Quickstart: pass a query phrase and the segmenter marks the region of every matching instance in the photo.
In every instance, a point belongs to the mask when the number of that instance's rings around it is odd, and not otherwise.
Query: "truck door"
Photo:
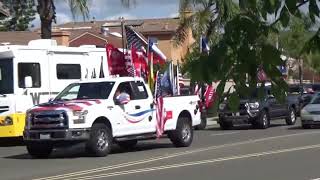
[[[124,82],[119,84],[116,91],[123,93],[129,94],[131,100],[128,103],[120,105],[116,103],[117,109],[121,109],[119,110],[123,112],[118,113],[121,117],[118,118],[122,120],[122,126],[120,129],[126,134],[131,134],[129,135],[138,134],[152,132],[151,126],[151,122],[149,120],[149,116],[152,116],[152,111],[150,107],[151,102],[150,101],[148,95],[144,86],[140,87],[138,82]],[[116,101],[116,97],[114,97],[115,103]],[[137,91],[138,88],[138,93]]]

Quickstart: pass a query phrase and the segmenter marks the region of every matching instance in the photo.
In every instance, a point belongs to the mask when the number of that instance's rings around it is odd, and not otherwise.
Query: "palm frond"
[[[84,22],[87,19],[89,19],[89,15],[88,0],[68,0],[68,4],[73,18],[75,20],[77,15],[82,15]]]
[[[125,8],[129,8],[136,5],[136,0],[121,0],[121,3]]]

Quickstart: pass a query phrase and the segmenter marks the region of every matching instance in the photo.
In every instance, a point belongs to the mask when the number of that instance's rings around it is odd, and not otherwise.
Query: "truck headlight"
[[[219,105],[219,110],[224,110],[226,106],[226,104],[223,104],[223,103]]]
[[[74,117],[73,122],[74,124],[78,124],[85,123],[86,116],[88,113],[88,111],[86,110],[82,111],[73,111],[73,115]]]
[[[25,127],[28,128],[31,123],[32,117],[32,113],[27,112],[26,114],[25,121]],[[29,125],[29,123],[30,123],[30,124]]]
[[[303,108],[301,111],[301,116],[309,115],[310,113]]]
[[[260,104],[258,103],[260,102],[256,102],[252,103],[248,103],[249,107],[252,109],[258,109]]]

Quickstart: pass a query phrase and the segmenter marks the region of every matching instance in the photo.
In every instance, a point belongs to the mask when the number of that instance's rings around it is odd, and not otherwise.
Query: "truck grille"
[[[2,113],[9,110],[9,106],[0,106],[0,113]]]
[[[66,112],[62,110],[56,110],[54,111],[44,111],[33,113],[32,116],[30,126],[31,129],[63,129],[68,127],[68,118]]]

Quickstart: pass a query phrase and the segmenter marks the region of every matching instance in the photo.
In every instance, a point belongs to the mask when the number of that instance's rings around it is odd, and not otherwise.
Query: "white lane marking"
[[[53,180],[64,179],[68,177],[78,176],[86,174],[94,173],[98,172],[105,171],[122,168],[145,163],[153,162],[157,161],[176,157],[190,154],[195,153],[224,148],[229,147],[254,143],[265,141],[282,138],[305,135],[316,134],[320,134],[320,131],[309,131],[311,132],[297,133],[271,137],[248,140],[234,143],[231,143],[214,146],[210,146],[205,148],[200,148],[193,150],[175,153],[168,155],[161,156],[135,161],[109,166],[92,169],[75,172],[47,177],[35,179],[33,180]]]
[[[219,133],[209,135],[211,136],[219,136],[226,135],[237,134],[241,132],[230,132],[228,133]]]
[[[205,160],[198,161],[194,161],[169,165],[150,167],[152,168],[144,168],[131,170],[114,172],[110,173],[94,175],[90,176],[79,177],[67,179],[65,180],[88,180],[102,178],[117,176],[147,172],[163,170],[168,169],[179,168],[189,166],[201,165],[205,164],[235,160],[241,159],[258,157],[277,154],[284,153],[299,151],[320,148],[320,144],[316,144],[314,145],[297,147],[293,148],[282,149],[257,153],[246,154],[244,155],[232,156],[220,158]]]
[[[320,180],[320,178],[315,178],[317,179],[310,179],[313,180]]]

